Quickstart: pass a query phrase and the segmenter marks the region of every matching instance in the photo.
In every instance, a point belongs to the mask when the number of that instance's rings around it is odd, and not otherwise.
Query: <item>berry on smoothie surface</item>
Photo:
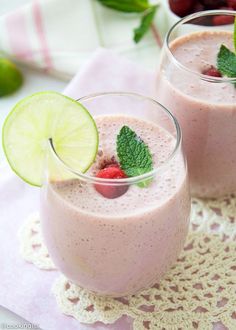
[[[221,73],[217,70],[217,68],[212,65],[213,66],[211,66],[208,68],[202,71],[202,74],[209,76],[216,77],[222,77]]]
[[[128,185],[121,185],[101,184],[97,183],[96,185],[95,183],[95,187],[96,191],[106,198],[111,199],[117,198],[125,194],[128,189]],[[114,180],[115,179],[122,179],[127,178],[126,174],[120,168],[118,163],[114,163],[116,164],[110,164],[99,171],[96,176],[98,178]]]
[[[120,167],[119,163],[118,162],[115,157],[116,156],[112,156],[112,157],[108,159],[104,159],[100,165],[100,169],[103,169],[109,167]]]
[[[119,161],[119,164],[114,157],[105,161],[100,170],[96,175],[97,178],[106,179],[110,180],[107,184],[104,182],[97,182],[94,186],[97,191],[98,192],[105,197],[111,199],[119,197],[125,193],[129,189],[129,184],[121,184],[117,183],[113,185],[111,180],[140,176],[153,170],[153,161],[151,152],[148,146],[137,133],[128,126],[124,125],[119,132],[116,139],[116,150]],[[152,180],[149,178],[136,183],[140,188],[144,188],[148,187]]]
[[[213,16],[212,21],[213,25],[218,26],[218,25],[222,25],[233,24],[234,22],[234,18],[233,16],[219,15],[215,15],[217,16]],[[223,9],[228,9],[230,8],[220,8]],[[230,9],[232,10],[234,9],[232,8]]]

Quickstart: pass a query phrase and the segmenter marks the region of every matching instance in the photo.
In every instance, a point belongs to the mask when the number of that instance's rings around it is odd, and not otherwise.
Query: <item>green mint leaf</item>
[[[234,25],[234,43],[235,53],[236,51],[236,18],[235,16]]]
[[[136,43],[138,43],[143,37],[149,29],[155,16],[156,12],[158,6],[156,5],[157,6],[152,6],[143,16],[141,20],[140,26],[134,29],[134,38],[133,38]]]
[[[150,6],[148,2],[148,0],[98,0],[101,4],[112,9],[114,9],[123,12],[142,12],[150,8]]]
[[[136,133],[127,126],[123,126],[120,131],[117,137],[117,153],[121,167],[128,177],[132,177],[141,175],[151,171],[153,169],[153,165],[152,156],[148,147],[140,138]],[[141,187],[147,187],[151,180],[149,179],[143,181],[138,184]]]
[[[236,57],[235,53],[228,49],[226,46],[222,45],[221,44],[220,51],[218,52],[217,59],[217,67],[221,74],[226,76],[230,78],[236,77]]]

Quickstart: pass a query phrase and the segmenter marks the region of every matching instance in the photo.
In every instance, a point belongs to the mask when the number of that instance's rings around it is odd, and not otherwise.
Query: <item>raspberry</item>
[[[233,24],[234,22],[234,16],[230,15],[232,16],[222,15],[216,15],[218,16],[213,16],[212,22],[214,26],[222,25]],[[220,8],[223,9],[232,9],[230,8]]]
[[[205,76],[206,75],[214,77],[222,77],[221,73],[213,66],[211,66],[211,67],[207,69],[202,72]]]
[[[102,195],[107,198],[112,199],[119,197],[125,193],[128,189],[128,185],[112,185],[98,184],[99,183],[95,184],[95,189]],[[98,172],[96,176],[97,178],[110,179],[110,180],[115,179],[120,179],[127,178],[126,174],[120,169],[120,167],[116,165],[115,163],[113,167],[111,164],[107,165],[109,166],[102,169]]]
[[[236,10],[236,0],[227,0],[227,3],[228,7],[233,8],[231,9]]]
[[[195,0],[169,0],[169,5],[171,10],[177,15],[181,17],[182,17],[190,13],[193,6],[195,2]]]

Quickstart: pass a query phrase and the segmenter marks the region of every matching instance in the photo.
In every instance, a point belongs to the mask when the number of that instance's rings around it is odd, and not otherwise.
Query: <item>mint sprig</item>
[[[148,0],[98,0],[101,4],[112,9],[113,9],[124,12],[142,12],[148,9],[151,6],[148,4]]]
[[[149,3],[149,0],[96,0],[104,6],[121,12],[130,13],[142,13],[141,21],[139,26],[133,30],[134,34],[133,39],[137,44],[147,32],[152,25],[154,32],[155,38],[159,46],[162,47],[162,42],[159,34],[155,26],[152,24],[158,7],[158,5],[153,5]]]
[[[218,69],[221,73],[221,74],[226,76],[230,78],[236,77],[236,54],[230,50],[224,45],[221,45],[220,50],[217,57],[217,65]]]
[[[116,142],[117,149],[117,153],[119,160],[121,168],[124,171],[128,177],[132,177],[141,175],[151,171],[153,168],[153,163],[152,156],[150,152],[149,148],[141,138],[131,129],[127,126],[123,126],[120,131],[117,137],[117,144]],[[140,187],[146,187],[150,184],[150,179],[148,180],[144,180],[137,185]]]
[[[134,40],[137,44],[140,41],[149,29],[152,23],[156,13],[156,11],[158,7],[159,6],[155,5],[148,10],[146,14],[144,14],[141,20],[139,27],[135,28],[134,31]]]
[[[235,17],[234,26],[234,33],[233,37],[234,45],[234,52],[229,49],[224,45],[222,44],[219,51],[217,55],[217,68],[221,74],[230,78],[232,78],[236,77],[236,52],[235,54],[236,48],[236,19]]]

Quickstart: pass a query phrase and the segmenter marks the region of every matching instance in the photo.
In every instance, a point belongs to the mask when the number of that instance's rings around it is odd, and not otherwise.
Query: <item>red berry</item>
[[[222,77],[221,73],[213,66],[211,66],[211,67],[207,69],[202,72],[205,76],[206,75],[214,77]]]
[[[112,199],[116,198],[124,194],[128,189],[128,185],[114,185],[98,184],[99,183],[95,184],[95,189],[102,195],[107,198]],[[96,176],[97,178],[110,179],[110,180],[115,179],[120,179],[127,178],[126,174],[120,169],[120,167],[115,164],[115,166],[111,166],[111,164],[106,167],[102,169],[98,172]]]
[[[217,16],[213,16],[212,23],[213,21],[213,25],[217,26],[222,25],[233,24],[234,22],[234,16],[230,15],[229,16],[227,15],[215,15]],[[226,9],[230,10],[232,8],[220,8],[222,9]]]
[[[236,10],[236,0],[227,0],[227,3],[228,7],[233,8],[231,9]]]
[[[169,5],[171,10],[177,15],[181,17],[182,17],[190,13],[193,6],[195,2],[195,0],[169,0]]]
[[[118,163],[116,162],[112,163],[109,163],[104,166],[104,168],[114,167],[112,168],[116,167],[114,168],[120,168]]]
[[[101,168],[102,169],[108,167],[118,167],[119,169],[119,164],[115,158],[116,157],[112,156],[111,159],[105,159],[101,165],[100,169]]]
[[[202,5],[200,2],[196,2],[193,7],[193,8],[192,12],[194,13],[197,12],[205,10],[204,9],[203,3]]]
[[[204,5],[205,9],[217,9],[221,7],[222,6],[228,5],[227,4],[227,0],[200,0],[200,2]]]

